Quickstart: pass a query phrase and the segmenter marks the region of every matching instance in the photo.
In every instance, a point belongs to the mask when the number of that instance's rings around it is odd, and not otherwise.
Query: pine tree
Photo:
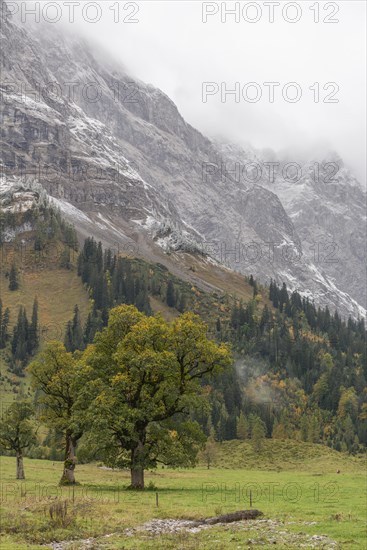
[[[220,411],[220,415],[218,424],[217,429],[217,437],[218,441],[222,442],[223,440],[227,439],[227,424],[229,416],[226,408],[224,404],[222,404]]]
[[[64,338],[64,346],[68,352],[73,352],[77,350],[83,350],[85,347],[85,342],[78,305],[75,305],[74,310],[74,315],[72,321],[67,322],[66,330]]]
[[[9,334],[8,330],[10,317],[10,312],[9,308],[6,308],[4,313],[2,317],[1,330],[1,346],[4,347],[9,339]]]
[[[4,348],[5,347],[4,343],[4,339],[2,331],[3,315],[2,311],[3,307],[1,297],[0,300],[0,349]]]
[[[268,307],[265,303],[265,305],[263,309],[259,325],[259,327],[262,334],[266,329],[271,328],[269,327],[270,321],[270,319],[271,315]]]
[[[271,279],[269,287],[269,298],[271,302],[273,302],[274,296],[274,284],[272,279]]]
[[[259,416],[256,415],[252,420],[251,431],[251,438],[254,450],[257,452],[261,451],[266,432],[266,427],[264,423]]]
[[[279,307],[280,311],[283,311],[283,307],[287,305],[289,301],[289,299],[286,285],[287,284],[283,283],[282,287],[278,294],[279,302]]]
[[[97,244],[96,259],[96,264],[98,272],[101,272],[103,268],[103,259],[102,244],[99,240],[98,246]]]
[[[244,415],[242,411],[241,412],[237,420],[237,438],[241,440],[245,440],[249,438],[250,431],[250,427],[249,423],[247,419]]]
[[[93,342],[96,333],[102,329],[103,325],[102,317],[100,312],[95,311],[88,314],[84,330],[84,345],[86,345]]]
[[[231,311],[231,316],[230,321],[231,327],[235,329],[238,327],[239,323],[239,310],[235,303]]]
[[[70,321],[69,320],[66,326],[66,330],[65,332],[64,343],[65,347],[68,352],[74,351],[73,348],[73,339],[72,326],[72,322]]]
[[[21,367],[24,366],[28,357],[28,349],[29,327],[25,308],[22,305],[19,309],[17,323],[13,330],[13,336],[11,346],[12,353],[13,359],[13,371],[14,369],[14,365],[17,365]],[[19,371],[18,366],[15,370]],[[18,371],[17,374],[21,374]]]
[[[31,323],[29,329],[28,350],[31,355],[35,352],[38,346],[39,342],[39,338],[38,331],[39,333],[38,320],[38,302],[37,297],[34,300],[32,314]]]
[[[113,263],[112,260],[112,254],[111,249],[108,248],[104,253],[104,258],[103,262],[104,270],[107,271],[111,271]]]
[[[151,315],[152,310],[151,309],[149,297],[147,292],[145,288],[142,288],[136,296],[134,305],[138,308],[138,310],[146,314],[147,315]]]
[[[18,276],[18,272],[16,267],[14,263],[13,263],[10,270],[9,279],[9,290],[14,291],[18,289],[19,287]]]
[[[126,303],[129,304],[134,304],[135,302],[135,288],[134,281],[131,275],[131,272],[127,272],[126,275],[126,281],[125,285],[126,291]]]
[[[214,463],[217,452],[217,450],[215,440],[215,432],[213,428],[211,428],[209,436],[207,440],[203,454],[204,459],[207,465],[207,469],[210,469],[210,466]]]
[[[187,304],[186,295],[183,293],[181,293],[179,299],[178,304],[179,304],[177,308],[180,313],[184,313],[186,309]]]
[[[38,252],[40,252],[45,248],[47,239],[46,238],[46,231],[45,224],[40,222],[38,222],[36,228],[36,234],[34,244],[34,250]]]
[[[9,311],[8,307],[3,314],[3,306],[1,298],[0,299],[0,349],[1,349],[5,348],[8,337],[9,312]]]
[[[96,304],[96,308],[100,310],[108,309],[110,305],[109,302],[109,298],[108,285],[106,275],[103,271],[95,274],[94,280],[92,284],[92,288],[94,289],[93,296]]]
[[[74,315],[72,323],[72,344],[73,348],[72,351],[84,349],[84,343],[82,326],[81,322],[80,313],[78,306],[79,305],[75,305],[74,310]]]
[[[71,262],[71,258],[70,249],[68,246],[65,246],[63,251],[60,257],[60,266],[61,268],[70,270],[72,266]]]
[[[269,297],[272,302],[274,307],[277,308],[278,308],[279,304],[279,290],[275,281],[271,281],[270,288]]]
[[[167,287],[166,298],[166,302],[168,306],[173,308],[176,304],[175,299],[175,295],[174,286],[171,280],[169,280]]]

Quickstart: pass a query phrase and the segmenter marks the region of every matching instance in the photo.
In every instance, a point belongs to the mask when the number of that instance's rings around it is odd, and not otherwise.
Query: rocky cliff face
[[[304,252],[309,259],[317,258],[322,262],[325,275],[340,288],[365,307],[367,301],[365,280],[366,250],[366,195],[349,169],[344,166],[340,158],[334,156],[317,163],[321,167],[318,182],[304,169],[305,176],[295,185],[290,186],[280,179],[273,189],[282,202],[287,213],[291,219],[304,246]],[[333,166],[337,172],[333,177],[334,182],[328,181],[330,176],[330,168],[323,170],[322,166]],[[316,164],[312,160],[308,165],[312,166]]]
[[[118,67],[102,62],[89,46],[75,37],[58,34],[52,29],[38,25],[32,30],[6,17],[1,24],[1,166],[5,179],[32,177],[41,184],[67,217],[71,218],[82,235],[94,234],[108,244],[138,242],[140,253],[152,259],[170,249],[210,256],[234,270],[253,275],[265,282],[272,278],[308,295],[321,305],[339,308],[343,314],[363,315],[366,297],[357,276],[364,257],[360,247],[363,219],[363,195],[359,185],[349,185],[345,175],[336,188],[317,189],[306,179],[295,189],[287,188],[279,178],[273,187],[263,179],[255,183],[245,181],[228,169],[234,161],[242,165],[256,155],[228,145],[224,147],[212,142],[186,123],[171,100],[161,91],[129,77]],[[352,242],[348,258],[341,256],[342,262],[326,269],[317,256],[312,256],[312,240],[331,236],[340,247]]]
[[[270,152],[266,156],[263,152],[245,151],[238,147],[220,144],[221,148],[226,151],[231,166],[255,163],[260,169],[261,178],[258,183],[275,193],[280,200],[291,221],[302,246],[302,251],[305,259],[313,270],[317,279],[321,276],[330,283],[353,298],[365,308],[367,301],[365,280],[366,250],[366,193],[351,171],[344,164],[342,159],[335,153],[331,153],[325,158],[312,158],[307,162],[297,163],[298,167],[290,168],[287,176],[286,168],[288,163],[294,163],[294,159],[275,159]],[[270,170],[269,163],[278,162]]]

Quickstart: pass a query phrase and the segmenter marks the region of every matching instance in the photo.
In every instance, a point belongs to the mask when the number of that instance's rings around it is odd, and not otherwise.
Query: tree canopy
[[[89,411],[92,439],[104,448],[106,461],[115,466],[129,467],[131,471],[131,485],[136,488],[144,488],[144,469],[155,467],[158,461],[176,466],[193,464],[197,453],[205,438],[197,422],[190,420],[190,410],[199,406],[203,397],[200,381],[204,376],[212,375],[230,364],[230,354],[227,346],[208,340],[206,334],[207,328],[200,318],[190,313],[185,313],[171,323],[166,323],[161,316],[147,317],[133,306],[122,305],[111,310],[107,327],[96,336],[95,343],[87,348],[83,357],[85,375],[90,381],[85,387],[85,395],[94,395]]]
[[[25,479],[23,463],[23,450],[36,443],[36,433],[31,418],[33,414],[33,410],[31,404],[27,401],[23,400],[13,402],[4,413],[0,423],[0,448],[6,450],[16,452],[16,479]]]
[[[80,375],[79,363],[71,353],[67,352],[63,344],[55,341],[49,343],[46,347],[28,367],[32,381],[32,385],[36,392],[36,400],[39,419],[49,427],[54,429],[63,434],[65,441],[65,454],[64,471],[60,483],[75,483],[74,473],[75,465],[75,449],[78,441],[83,433],[83,415],[78,407],[78,399],[83,381]]]

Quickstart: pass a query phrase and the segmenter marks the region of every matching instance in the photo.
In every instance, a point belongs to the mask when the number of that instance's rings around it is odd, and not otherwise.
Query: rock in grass
[[[219,523],[229,523],[244,520],[253,520],[264,514],[258,510],[242,510],[235,512],[226,514],[214,517],[201,520],[200,523],[211,525]]]

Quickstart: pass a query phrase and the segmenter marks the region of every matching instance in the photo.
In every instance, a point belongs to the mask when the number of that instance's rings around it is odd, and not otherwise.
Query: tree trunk
[[[131,455],[131,488],[139,490],[144,490],[144,445],[142,441],[139,441],[138,445],[132,450]]]
[[[21,480],[25,479],[24,469],[23,462],[23,457],[21,449],[16,452],[16,479],[20,479]]]
[[[64,485],[75,484],[75,479],[74,472],[76,464],[75,449],[76,445],[76,441],[74,441],[71,435],[67,433],[66,436],[66,444],[65,451],[64,468],[63,473],[60,481],[60,485]]]

